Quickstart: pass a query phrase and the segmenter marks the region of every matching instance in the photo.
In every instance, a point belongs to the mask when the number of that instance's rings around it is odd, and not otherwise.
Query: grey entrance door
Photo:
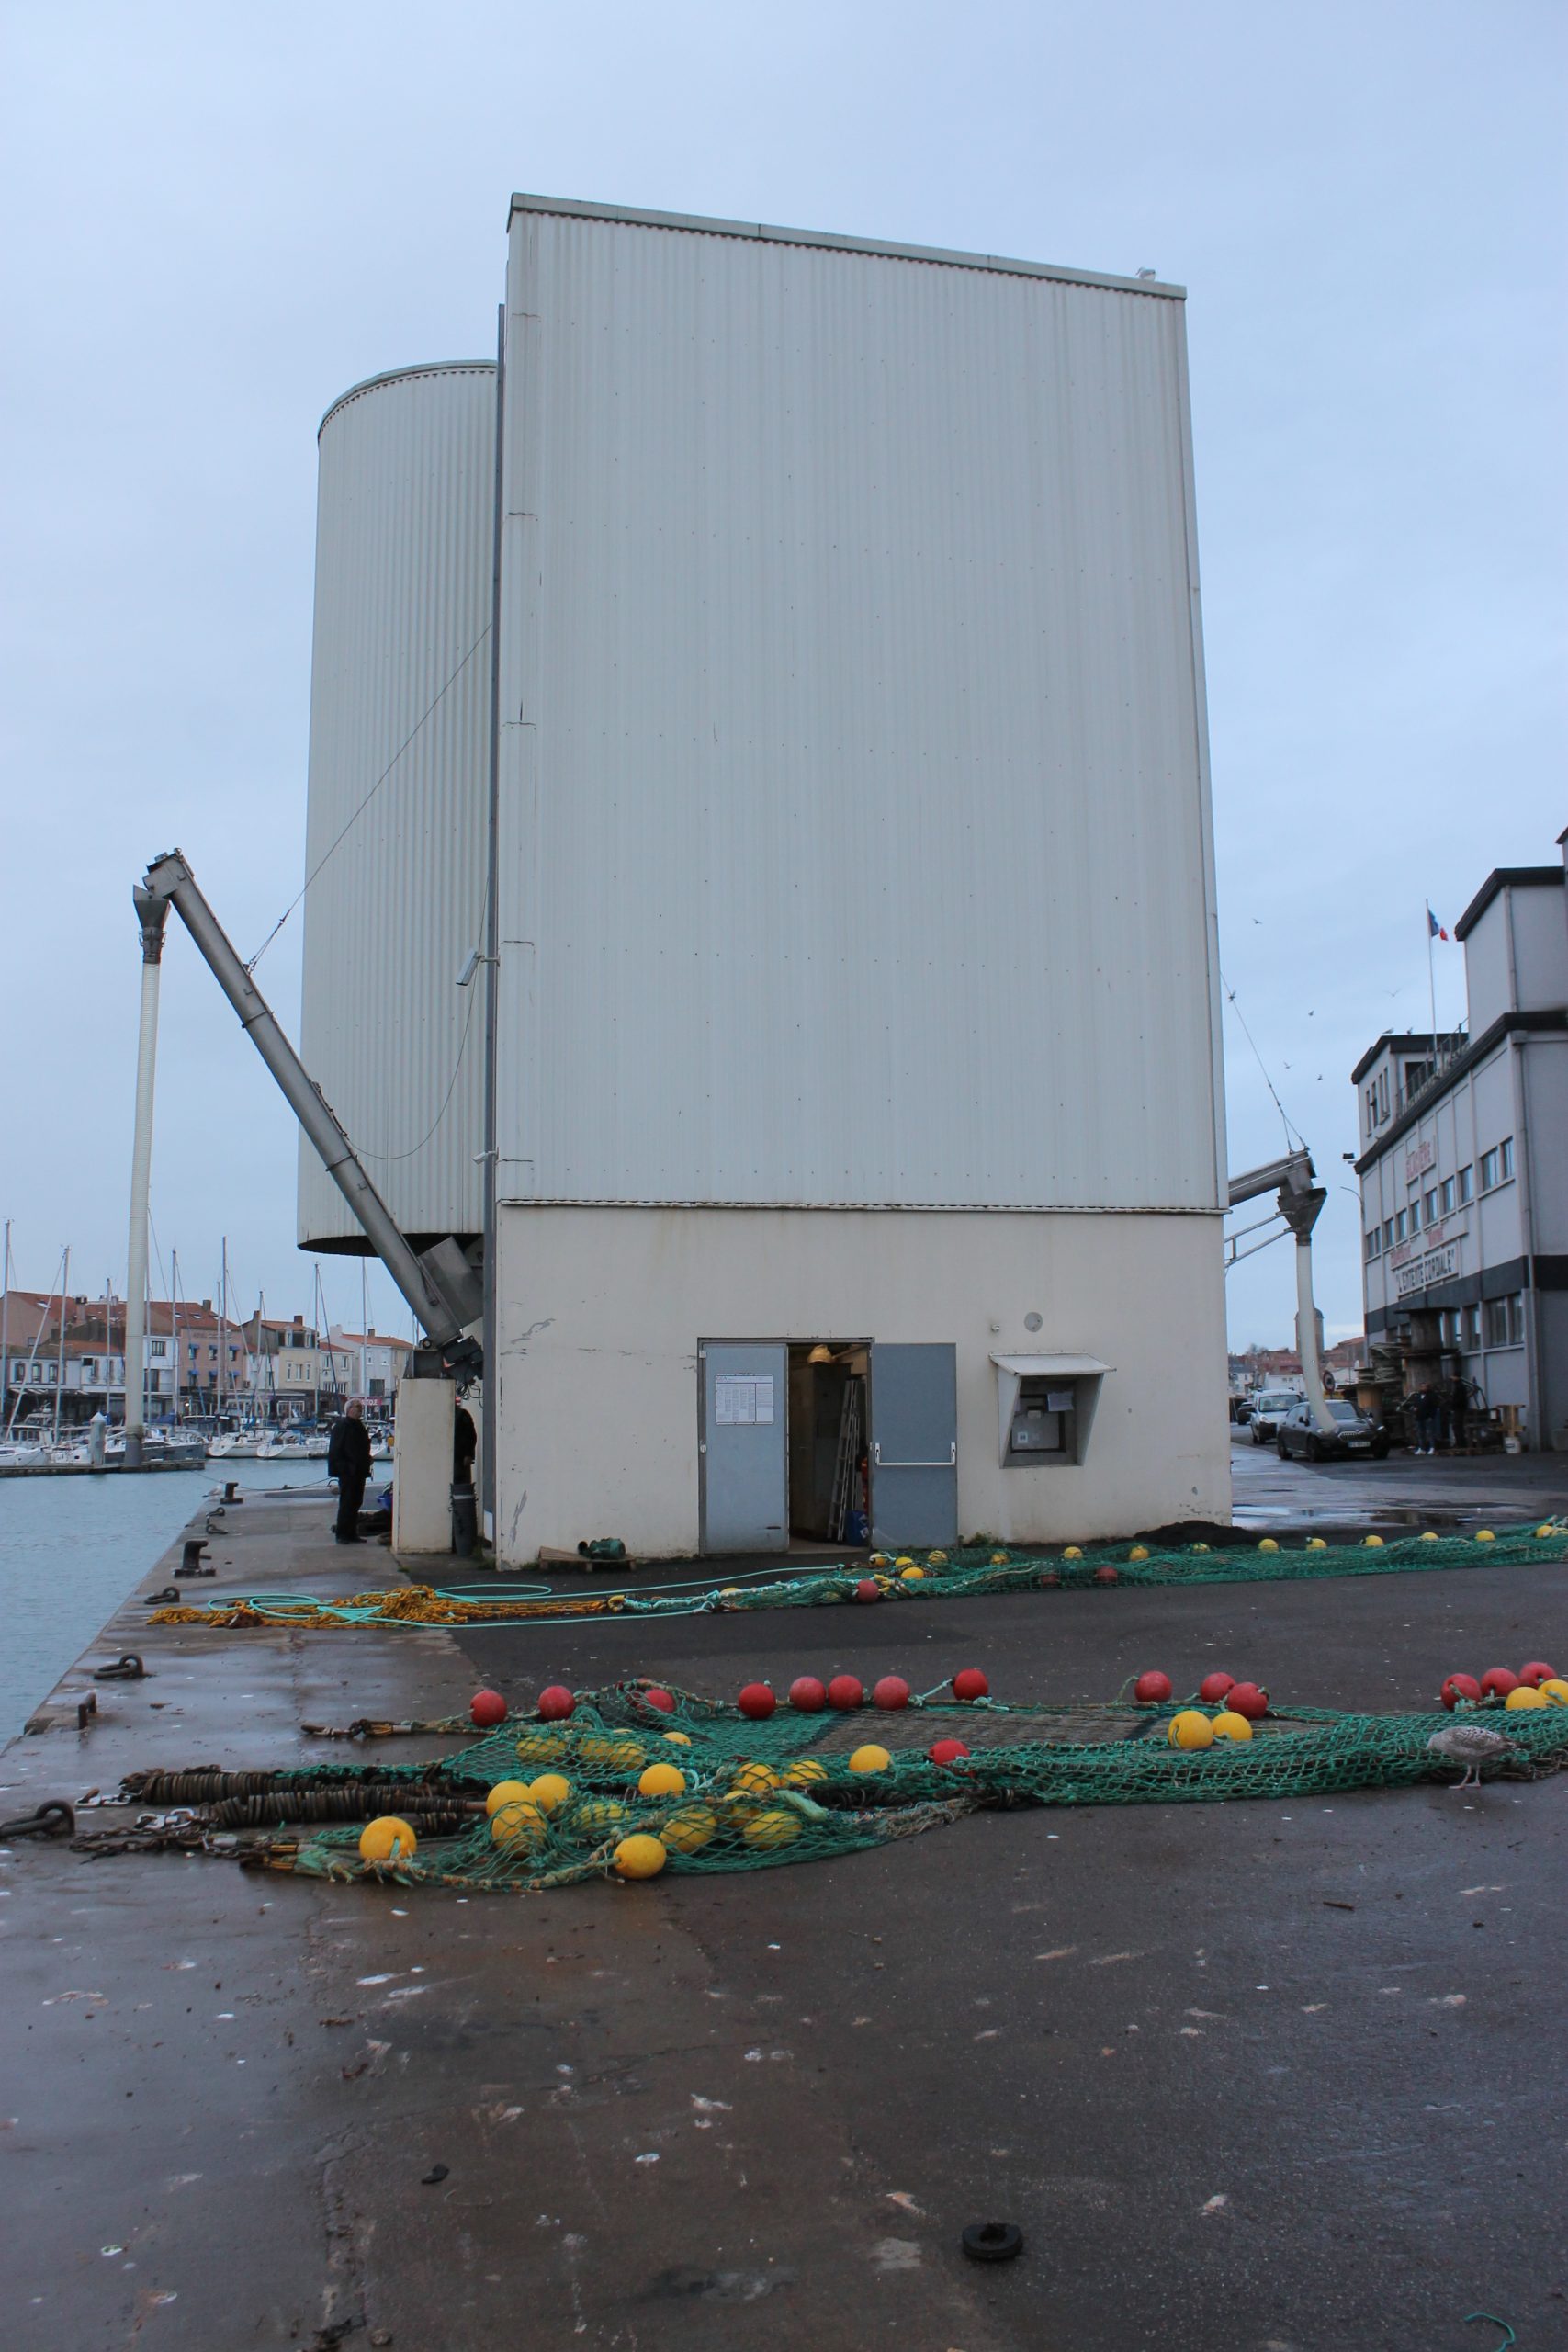
[[[882,1548],[951,1544],[957,1537],[955,1347],[952,1344],[878,1344],[871,1349],[870,1424],[873,1539]]]
[[[776,1343],[708,1342],[702,1351],[701,1481],[700,1543],[705,1553],[783,1549],[788,1539],[786,1417],[787,1350]]]

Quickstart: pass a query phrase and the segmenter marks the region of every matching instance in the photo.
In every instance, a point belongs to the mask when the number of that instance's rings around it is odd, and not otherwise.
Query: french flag
[[[1450,935],[1446,928],[1441,925],[1427,903],[1427,908],[1429,937],[1440,939],[1446,942]]]

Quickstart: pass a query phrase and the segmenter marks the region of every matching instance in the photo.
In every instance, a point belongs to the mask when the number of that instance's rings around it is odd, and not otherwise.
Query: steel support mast
[[[141,1467],[145,1416],[145,1340],[150,1186],[162,950],[167,913],[167,900],[141,886],[132,894],[140,928],[142,963],[130,1194],[124,1344],[124,1466],[128,1469]]]
[[[1317,1183],[1310,1154],[1300,1148],[1277,1160],[1229,1180],[1228,1204],[1233,1208],[1271,1192],[1277,1192],[1277,1212],[1294,1236],[1298,1303],[1298,1344],[1307,1397],[1318,1428],[1326,1434],[1334,1430],[1324,1388],[1312,1277],[1311,1234],[1328,1195]]]

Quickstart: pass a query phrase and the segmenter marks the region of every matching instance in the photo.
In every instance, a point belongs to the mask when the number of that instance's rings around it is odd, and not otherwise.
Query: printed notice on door
[[[773,1376],[719,1375],[715,1380],[715,1425],[722,1427],[773,1423],[775,1418]]]

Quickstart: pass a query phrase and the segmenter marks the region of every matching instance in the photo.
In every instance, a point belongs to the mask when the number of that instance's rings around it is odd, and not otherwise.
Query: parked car
[[[1391,1445],[1387,1432],[1344,1400],[1327,1399],[1325,1408],[1335,1425],[1331,1435],[1318,1427],[1309,1402],[1303,1400],[1280,1421],[1275,1442],[1280,1460],[1294,1457],[1312,1462],[1365,1454],[1381,1461],[1387,1458]]]
[[[1253,1443],[1261,1445],[1273,1441],[1287,1415],[1301,1400],[1295,1391],[1259,1391],[1251,1400],[1250,1429]]]

